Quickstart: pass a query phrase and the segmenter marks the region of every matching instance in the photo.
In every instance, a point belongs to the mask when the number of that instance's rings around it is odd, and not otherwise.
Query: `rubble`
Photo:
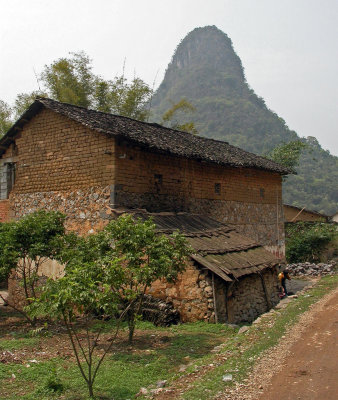
[[[307,262],[302,263],[288,264],[287,268],[292,276],[319,276],[326,275],[334,273],[334,269],[337,263],[333,260],[327,263],[318,263],[318,264]]]

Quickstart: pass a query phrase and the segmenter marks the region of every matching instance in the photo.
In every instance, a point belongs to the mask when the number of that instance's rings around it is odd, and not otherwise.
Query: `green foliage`
[[[288,143],[279,145],[272,150],[267,156],[267,157],[280,164],[290,169],[290,170],[294,170],[299,163],[299,159],[303,149],[307,146],[305,143],[299,140],[295,140],[297,141],[292,141]]]
[[[334,225],[319,222],[313,223],[297,222],[299,223],[291,223],[286,225],[286,257],[289,263],[293,263],[309,261],[314,262],[319,261],[321,253],[329,243],[337,237],[338,233],[337,226],[333,224]]]
[[[133,335],[135,327],[136,318],[140,313],[144,295],[146,291],[155,280],[164,278],[170,282],[174,282],[179,273],[183,272],[189,251],[184,237],[178,233],[175,233],[170,236],[158,235],[155,230],[156,226],[151,219],[145,221],[139,220],[135,221],[131,215],[125,215],[107,225],[106,231],[113,242],[115,256],[119,260],[120,270],[119,268],[120,280],[124,283],[116,290],[123,304],[129,304],[129,308],[127,313],[127,317],[129,328],[129,341],[132,342]]]
[[[28,108],[35,100],[37,96],[44,97],[46,97],[46,94],[40,91],[34,91],[30,93],[29,94],[25,93],[18,94],[15,100],[14,107],[13,106],[14,116],[14,120],[17,120]]]
[[[60,237],[65,234],[64,225],[65,216],[58,212],[49,212],[41,210],[36,212],[29,214],[15,222],[0,224],[0,278],[6,279],[11,271],[15,269],[15,277],[19,280],[22,285],[27,304],[30,304],[38,295],[39,290],[38,286],[39,276],[39,272],[43,263],[56,257],[60,249]],[[6,301],[8,305],[19,311],[32,323],[36,321],[31,319],[25,311],[17,308],[14,304]]]
[[[12,110],[10,106],[6,103],[4,101],[0,100],[0,138],[8,131],[12,124],[11,116],[12,114]]]
[[[170,108],[162,115],[162,119],[161,124],[165,126],[169,126],[170,128],[179,130],[194,134],[199,134],[193,122],[187,122],[183,123],[183,122],[179,123],[178,121],[173,119],[178,115],[184,115],[188,113],[192,113],[196,111],[195,107],[185,99],[181,99],[180,101],[175,104]]]
[[[184,237],[176,233],[170,236],[158,235],[151,220],[134,220],[131,215],[125,215],[111,222],[102,232],[84,237],[79,237],[73,234],[63,236],[58,242],[58,259],[65,264],[65,275],[56,280],[49,279],[39,296],[29,307],[30,316],[34,318],[38,316],[46,316],[64,321],[80,371],[88,387],[89,395],[93,398],[93,386],[100,367],[106,355],[109,351],[117,335],[120,325],[120,320],[127,316],[131,341],[135,326],[136,317],[139,313],[145,291],[156,279],[164,278],[172,282],[183,269],[188,252]],[[110,344],[101,354],[97,352],[99,338],[104,329],[102,325],[98,326],[96,317],[99,313],[117,319],[111,339]],[[75,324],[80,315],[86,331],[86,339],[83,343],[77,332]]]
[[[95,78],[92,72],[91,59],[83,52],[77,53],[70,53],[71,57],[67,58],[61,58],[55,61],[49,66],[46,65],[41,75],[41,78],[49,96],[54,99],[64,102],[88,108],[91,104],[92,101],[91,97],[94,85]]]

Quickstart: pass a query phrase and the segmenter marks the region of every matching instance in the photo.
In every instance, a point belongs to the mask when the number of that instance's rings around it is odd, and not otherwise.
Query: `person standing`
[[[289,272],[286,268],[285,270],[279,273],[278,277],[281,287],[282,285],[283,291],[283,297],[286,296],[288,296],[288,293],[286,287],[286,279],[291,280],[289,273]]]

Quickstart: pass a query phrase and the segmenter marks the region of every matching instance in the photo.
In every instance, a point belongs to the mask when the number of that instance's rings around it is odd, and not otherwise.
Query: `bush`
[[[312,223],[299,222],[286,225],[286,258],[289,263],[304,262],[306,261],[315,262],[319,261],[321,254],[325,248],[337,235],[337,226],[330,224],[318,222]]]

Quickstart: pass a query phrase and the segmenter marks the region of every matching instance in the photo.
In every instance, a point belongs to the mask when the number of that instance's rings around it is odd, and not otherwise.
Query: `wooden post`
[[[268,308],[269,311],[272,307],[271,301],[268,294],[267,288],[265,283],[264,278],[261,273],[262,272],[259,272],[259,276],[260,276],[264,292]]]
[[[212,272],[212,283],[213,295],[214,307],[215,319],[215,323],[219,323],[218,322],[217,308],[216,301],[215,287],[214,278],[214,272]]]

